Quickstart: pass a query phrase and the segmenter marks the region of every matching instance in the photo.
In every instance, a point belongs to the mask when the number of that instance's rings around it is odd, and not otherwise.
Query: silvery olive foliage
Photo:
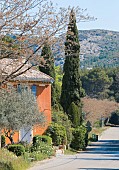
[[[34,96],[30,90],[31,89],[24,90],[19,93],[13,88],[9,89],[0,89],[0,128],[14,131],[19,130],[23,127],[33,126],[35,124],[41,125],[45,124],[45,118],[43,113],[39,112],[35,96]]]

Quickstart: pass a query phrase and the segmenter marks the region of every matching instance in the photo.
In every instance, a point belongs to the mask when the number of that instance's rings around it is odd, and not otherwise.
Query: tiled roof
[[[28,70],[24,73],[20,75],[19,75],[13,79],[11,80],[17,81],[15,80],[22,81],[32,81],[43,82],[47,82],[52,83],[54,81],[53,78],[40,71],[36,70],[35,67],[32,67],[32,68]],[[2,75],[6,76],[9,75],[23,64],[24,63],[17,60],[9,59],[3,59],[1,60],[0,61],[0,70],[2,71]],[[20,69],[20,73],[21,72],[25,70],[31,66],[31,64],[24,64],[26,65],[21,68],[23,69]],[[15,72],[14,76],[16,74]],[[17,73],[19,73],[18,71]]]

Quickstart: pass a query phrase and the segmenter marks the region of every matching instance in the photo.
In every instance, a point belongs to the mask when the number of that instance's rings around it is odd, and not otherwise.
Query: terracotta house
[[[14,134],[14,142],[23,141],[31,142],[33,137],[34,136],[38,134],[42,135],[43,133],[46,129],[51,121],[51,83],[53,82],[53,78],[33,68],[18,76],[10,80],[9,81],[6,85],[13,85],[17,88],[19,88],[21,86],[28,86],[32,89],[31,90],[36,97],[39,110],[39,111],[44,112],[47,122],[44,127],[35,127],[35,126],[28,131],[26,127],[26,129],[22,129]],[[9,74],[14,71],[16,67],[16,63],[17,63],[17,69],[22,63],[20,62],[15,62],[12,60],[4,59],[4,63],[2,60],[2,72],[4,67],[4,72],[9,71]],[[10,143],[9,139],[6,139],[6,144]],[[22,69],[26,69],[27,65],[25,65],[25,67],[21,69],[24,70]],[[15,66],[13,66],[13,61],[15,64]],[[11,66],[10,64],[11,62]]]

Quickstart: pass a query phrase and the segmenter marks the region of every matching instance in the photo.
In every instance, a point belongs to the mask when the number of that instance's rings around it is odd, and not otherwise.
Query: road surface
[[[37,163],[31,168],[28,170],[119,170],[119,127],[110,127],[110,128],[103,132],[103,133],[99,139],[99,141],[97,142],[92,143],[91,145],[87,147],[86,151],[79,153],[75,155],[68,155],[70,156],[62,155],[58,155],[55,157],[49,160],[45,160]]]

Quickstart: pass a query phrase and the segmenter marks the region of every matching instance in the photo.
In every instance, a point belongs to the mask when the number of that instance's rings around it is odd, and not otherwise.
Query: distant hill
[[[114,31],[102,30],[97,29],[95,30],[79,30],[80,51],[80,60],[81,68],[85,68],[102,67],[115,67],[119,66],[119,32]],[[57,58],[56,61],[56,65],[63,65],[64,61],[64,60],[63,56],[62,58]]]

